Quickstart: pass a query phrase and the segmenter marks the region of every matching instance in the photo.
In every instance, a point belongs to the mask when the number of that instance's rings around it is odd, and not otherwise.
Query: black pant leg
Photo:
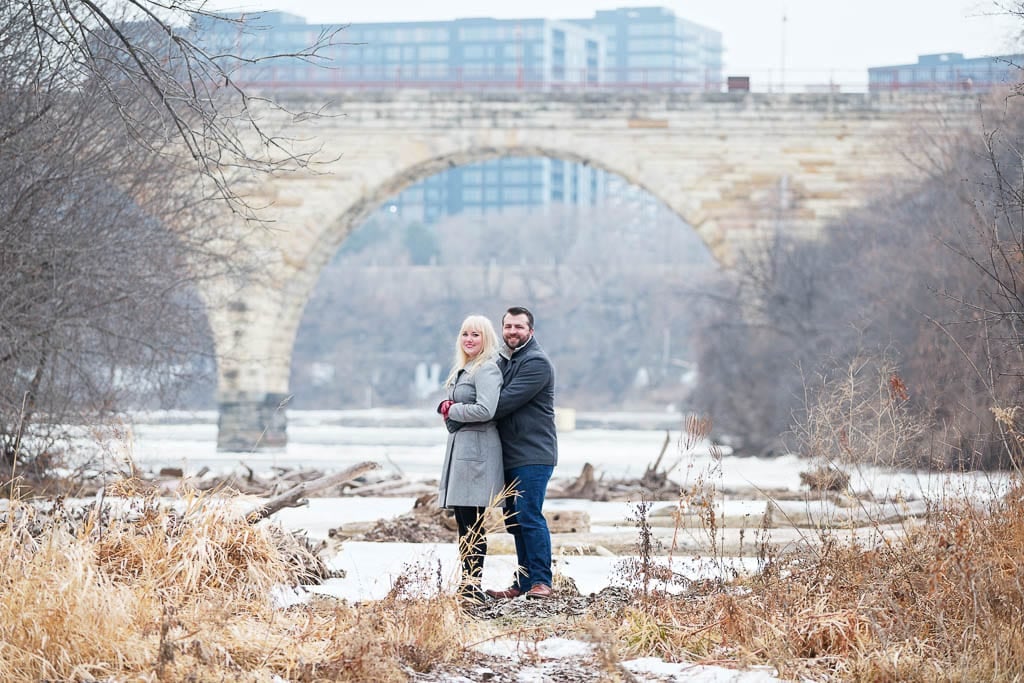
[[[459,542],[459,553],[462,565],[464,580],[478,585],[482,575],[483,563],[487,550],[486,535],[483,526],[485,507],[456,506],[452,508],[458,526]]]

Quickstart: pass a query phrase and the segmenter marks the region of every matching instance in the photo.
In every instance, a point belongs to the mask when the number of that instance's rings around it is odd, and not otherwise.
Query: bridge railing
[[[602,91],[659,90],[681,92],[737,92],[798,93],[914,91],[933,92],[1006,88],[1016,84],[1021,77],[1016,70],[937,70],[933,68],[901,68],[881,73],[847,70],[801,70],[739,69],[729,72],[658,68],[609,69],[567,69],[549,68],[545,71],[498,65],[490,69],[449,67],[425,64],[397,67],[367,66],[319,66],[298,61],[294,64],[243,66],[236,73],[236,81],[249,86],[276,89],[316,89],[383,90],[415,88],[433,90],[496,91]]]

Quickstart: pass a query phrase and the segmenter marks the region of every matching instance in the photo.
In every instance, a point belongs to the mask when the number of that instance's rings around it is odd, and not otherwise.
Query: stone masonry
[[[397,90],[388,92],[306,93],[286,102],[294,110],[315,110],[331,98],[321,117],[288,122],[279,114],[264,121],[268,128],[280,127],[286,136],[322,147],[316,169],[272,177],[250,194],[255,203],[264,203],[271,228],[249,232],[259,258],[258,275],[247,282],[210,286],[204,293],[218,351],[220,420],[218,447],[227,451],[279,446],[286,442],[285,408],[293,343],[302,311],[322,269],[353,228],[386,200],[419,180],[452,167],[507,155],[546,156],[588,163],[619,175],[661,199],[698,232],[716,258],[727,267],[740,249],[753,246],[785,217],[786,228],[813,239],[829,219],[866,201],[877,189],[920,173],[914,159],[922,140],[977,124],[978,94],[809,94],[609,92],[520,92],[482,93]]]

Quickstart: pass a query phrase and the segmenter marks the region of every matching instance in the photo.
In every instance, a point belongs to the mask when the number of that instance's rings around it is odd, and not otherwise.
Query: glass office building
[[[545,86],[597,84],[604,66],[604,42],[601,35],[573,22],[539,19],[502,20],[476,18],[445,21],[353,24],[345,26],[330,45],[319,51],[317,60],[283,57],[258,63],[237,63],[234,76],[238,82],[278,87],[312,87],[334,83],[348,88],[427,87],[516,87],[541,88]],[[284,55],[302,50],[333,30],[333,26],[308,24],[304,18],[284,12],[269,12],[254,14],[223,14],[230,22],[197,19],[196,28],[206,44],[239,55]]]
[[[576,24],[594,30],[603,36],[606,42],[604,82],[617,85],[641,85],[668,87],[679,90],[719,90],[723,84],[722,37],[719,32],[678,17],[669,9],[658,7],[641,7],[597,11],[593,18],[571,20]]]
[[[915,90],[986,89],[996,87],[1010,87],[1021,82],[1024,54],[971,58],[966,58],[960,53],[940,53],[919,56],[916,64],[895,65],[868,68],[869,91]]]
[[[302,59],[283,57],[257,63],[236,62],[233,75],[239,83],[276,88],[342,87],[376,89],[398,87],[492,89],[522,88],[535,90],[602,87],[669,87],[685,89],[719,89],[722,79],[721,34],[679,18],[668,9],[648,7],[597,12],[593,18],[567,20],[470,18],[441,21],[351,24],[320,52],[322,60],[312,63]],[[586,165],[554,159],[508,157],[449,170],[424,180],[392,199],[381,209],[429,224],[448,214],[497,211],[517,207],[543,206],[552,202],[582,205],[599,203],[608,191],[609,175]],[[302,17],[283,12],[224,15],[230,23],[198,19],[195,27],[208,45],[235,55],[287,55],[314,44],[333,27],[307,23]]]

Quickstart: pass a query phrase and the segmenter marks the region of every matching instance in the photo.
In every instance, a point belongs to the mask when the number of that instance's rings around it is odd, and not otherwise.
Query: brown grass
[[[869,548],[829,541],[816,548],[772,559],[774,564],[760,575],[734,581],[694,583],[684,595],[663,595],[637,602],[616,619],[619,656],[656,656],[671,660],[737,665],[771,664],[786,678],[819,680],[884,681],[1024,681],[1024,488],[1018,486],[1002,499],[981,507],[968,501],[950,502],[917,528],[908,527],[904,537]]]
[[[947,497],[933,504],[927,518],[905,523],[897,534],[878,528],[878,542],[868,547],[827,529],[785,555],[761,548],[757,575],[720,580],[676,583],[679,595],[634,588],[638,599],[590,631],[614,633],[614,655],[621,658],[646,656],[740,667],[758,664],[774,666],[783,678],[848,681],[1024,681],[1024,486],[1018,481],[1003,497],[985,502]],[[872,423],[886,425],[879,435],[860,430],[863,445],[876,437],[889,448],[902,442],[905,425],[894,419],[876,420],[886,412],[872,411]],[[714,471],[695,487],[680,492],[680,506],[712,508]],[[1003,419],[1009,444],[1016,446],[1023,442],[1015,420]],[[878,447],[865,447],[854,461],[878,463]],[[700,519],[712,542],[712,558],[725,560],[714,553],[715,518]],[[888,403],[889,383],[880,383],[881,404]]]
[[[337,601],[317,600],[286,610],[273,604],[274,587],[297,585],[301,580],[289,559],[297,551],[291,537],[270,524],[251,525],[230,501],[193,497],[179,502],[175,513],[151,500],[138,502],[130,512],[114,520],[57,521],[40,526],[29,507],[13,500],[0,534],[0,680],[11,682],[48,680],[270,681],[275,674],[293,681],[347,680],[406,681],[408,670],[425,670],[462,656],[459,633],[463,620],[453,598],[414,600],[399,594],[379,603],[353,608]]]
[[[437,566],[409,569],[384,600],[355,605],[323,598],[285,609],[273,603],[274,588],[301,584],[294,539],[269,523],[249,524],[232,500],[202,495],[177,500],[173,510],[143,498],[121,513],[40,523],[29,506],[11,500],[0,535],[0,680],[13,683],[44,680],[271,681],[276,674],[290,681],[405,681],[414,674],[465,662],[472,656],[466,644],[523,632],[515,621],[473,622],[460,611],[454,596],[423,598],[444,584]],[[729,666],[770,665],[788,679],[851,681],[1024,681],[1024,486],[1018,485],[1002,498],[985,503],[947,498],[924,519],[868,547],[825,534],[796,552],[763,556],[759,573],[728,580],[674,581],[679,595],[653,589],[662,579],[641,581],[619,609],[601,611],[596,601],[590,614],[546,617],[529,633],[579,638],[597,644],[599,664],[612,676],[620,659],[644,656]],[[705,522],[714,538],[714,518]]]

